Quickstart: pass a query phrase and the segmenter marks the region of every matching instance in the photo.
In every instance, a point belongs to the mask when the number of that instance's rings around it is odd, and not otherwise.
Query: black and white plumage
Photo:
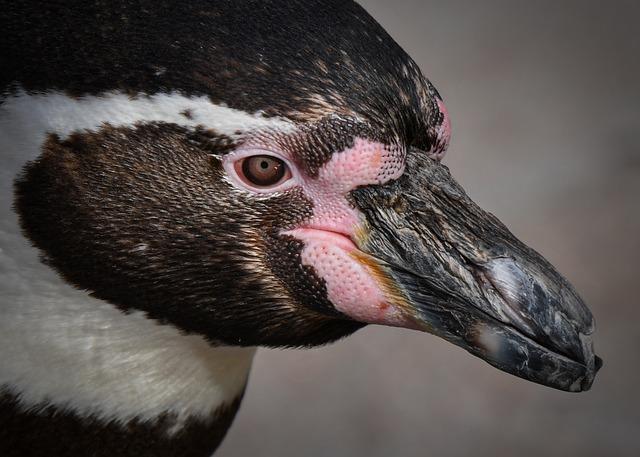
[[[351,1],[204,1],[183,2],[6,2],[2,6],[0,141],[2,188],[0,335],[0,455],[205,456],[215,450],[239,407],[256,346],[310,346],[332,342],[371,322],[418,328],[436,333],[509,372],[565,390],[588,389],[597,366],[591,347],[592,318],[571,287],[538,255],[518,242],[500,223],[474,205],[438,162],[448,142],[448,120],[439,95],[413,62],[364,10]],[[266,155],[292,170],[291,184],[275,192],[239,181],[245,158]],[[345,284],[328,269],[323,249],[338,257]]]

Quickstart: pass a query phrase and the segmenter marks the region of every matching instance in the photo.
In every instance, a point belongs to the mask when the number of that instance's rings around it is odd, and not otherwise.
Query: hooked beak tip
[[[595,379],[595,376],[603,366],[603,360],[598,356],[594,354],[593,361],[593,368],[584,379],[581,385],[579,390],[576,390],[576,392],[586,391],[590,390],[592,386]]]

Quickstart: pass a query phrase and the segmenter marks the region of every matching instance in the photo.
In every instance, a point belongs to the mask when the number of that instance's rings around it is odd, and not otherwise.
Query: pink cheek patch
[[[311,229],[298,229],[288,233],[306,243],[300,256],[303,264],[314,268],[315,273],[325,281],[328,298],[337,310],[357,321],[373,324],[380,324],[396,326],[407,326],[406,320],[396,307],[391,306],[380,287],[366,267],[355,259],[351,254],[358,249],[350,240],[339,234]]]
[[[337,310],[360,322],[404,326],[408,325],[399,309],[392,305],[367,266],[356,259],[357,248],[354,241],[362,215],[346,200],[349,192],[360,186],[381,184],[400,177],[404,170],[405,151],[401,148],[357,138],[351,148],[333,155],[329,162],[321,168],[316,178],[303,178],[302,187],[306,195],[313,203],[313,215],[302,227],[284,233],[300,239],[304,244],[301,256],[302,264],[313,267],[316,274],[325,281],[328,298]]]
[[[381,184],[400,177],[404,170],[405,153],[403,149],[357,138],[352,147],[342,152],[334,153],[330,161],[321,168],[316,179],[306,179],[303,185],[306,194],[312,201],[314,205],[314,215],[307,225],[314,228],[333,231],[350,236],[354,234],[361,215],[346,201],[348,193],[360,186],[376,184]]]

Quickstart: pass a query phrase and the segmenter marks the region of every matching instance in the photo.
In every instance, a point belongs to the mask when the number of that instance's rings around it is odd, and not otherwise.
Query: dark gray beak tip
[[[540,256],[532,250],[516,252],[513,257],[492,259],[482,265],[481,286],[490,305],[483,310],[510,328],[508,333],[527,354],[526,365],[523,369],[514,368],[514,374],[563,390],[577,392],[589,390],[602,361],[595,356],[592,337],[595,329],[594,319],[586,306],[570,284]],[[515,363],[525,363],[516,358]]]
[[[603,361],[599,356],[594,356],[594,362],[593,369],[588,377],[587,375],[582,383],[579,390],[574,391],[576,392],[584,392],[590,390],[593,384],[596,375],[599,371],[603,365]]]

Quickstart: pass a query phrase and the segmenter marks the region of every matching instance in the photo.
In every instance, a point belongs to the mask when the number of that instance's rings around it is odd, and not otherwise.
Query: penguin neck
[[[254,353],[252,348],[215,347],[200,336],[183,334],[176,328],[159,324],[140,313],[125,314],[110,305],[85,296],[83,301],[75,301],[72,296],[81,291],[67,290],[65,294],[42,295],[40,301],[31,301],[34,297],[21,297],[11,303],[3,297],[0,307],[0,344],[3,348],[3,362],[0,370],[0,456],[16,455],[113,456],[208,456],[215,450],[229,428],[242,399]]]
[[[17,393],[26,409],[50,404],[62,409],[73,411],[79,415],[123,422],[135,419],[150,421],[167,414],[176,418],[176,429],[187,418],[207,419],[219,408],[233,403],[243,393],[255,349],[215,346],[199,335],[185,335],[175,327],[159,324],[139,312],[126,314],[106,303],[87,297],[82,301],[73,301],[73,290],[62,296],[41,296],[38,302],[34,296],[11,297],[11,302],[3,297],[0,309],[0,344],[3,349],[3,362],[0,371],[0,383],[4,388]]]

